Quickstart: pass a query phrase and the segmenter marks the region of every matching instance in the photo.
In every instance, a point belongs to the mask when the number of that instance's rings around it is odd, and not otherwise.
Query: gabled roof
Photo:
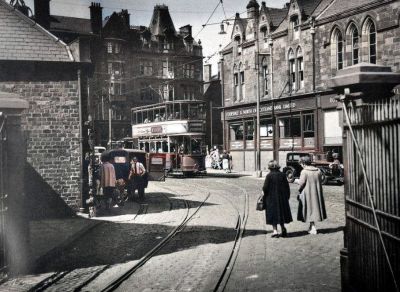
[[[68,46],[56,37],[29,18],[11,6],[3,0],[0,0],[0,60],[16,60],[39,61],[72,62],[74,61],[70,50]]]
[[[344,11],[352,10],[353,9],[364,6],[365,5],[373,2],[377,2],[377,0],[353,0],[351,1],[347,0],[332,0],[332,4],[324,11],[321,14],[318,18],[321,19],[325,18],[342,13]]]

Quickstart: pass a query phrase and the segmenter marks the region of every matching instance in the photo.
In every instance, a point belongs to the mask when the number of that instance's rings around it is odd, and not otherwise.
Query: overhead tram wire
[[[194,39],[200,34],[207,25],[211,19],[217,9],[222,2],[222,0],[218,0],[218,3],[211,14],[207,20],[205,24],[202,25],[202,27],[199,32],[195,35]]]

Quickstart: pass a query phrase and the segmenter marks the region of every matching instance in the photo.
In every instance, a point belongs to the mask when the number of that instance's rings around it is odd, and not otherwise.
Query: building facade
[[[329,150],[342,154],[342,131],[335,93],[329,88],[328,81],[344,68],[367,63],[389,66],[395,72],[399,72],[399,1],[365,1],[361,2],[316,0],[309,1],[293,0],[280,9],[266,7],[265,1],[260,5],[254,0],[248,2],[246,18],[236,14],[230,44],[222,50],[222,57],[220,65],[224,103],[224,145],[231,150],[236,170],[256,171],[258,156],[260,160],[260,169],[265,170],[270,159],[277,159],[281,165],[285,165],[286,153],[293,151],[301,151],[325,153]],[[259,104],[259,132],[258,129],[257,108]]]
[[[85,103],[86,98],[85,91],[80,90],[85,87],[85,82],[87,74],[87,66],[74,56],[73,50],[61,40],[49,32],[25,15],[4,1],[0,0],[0,92],[3,92],[2,96],[17,95],[22,99],[28,102],[29,108],[23,111],[21,119],[27,142],[27,163],[25,173],[27,177],[35,177],[35,180],[27,181],[25,190],[30,206],[30,211],[39,217],[44,213],[51,211],[49,206],[40,205],[39,198],[45,196],[42,191],[46,189],[49,201],[56,202],[60,197],[65,201],[58,205],[62,208],[53,211],[61,213],[61,209],[66,206],[64,202],[75,209],[81,207],[82,200],[80,186],[82,155],[81,133],[82,129],[80,105]]]

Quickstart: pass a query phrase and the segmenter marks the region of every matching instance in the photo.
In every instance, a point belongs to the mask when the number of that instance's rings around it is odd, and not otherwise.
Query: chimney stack
[[[34,1],[35,21],[45,28],[48,29],[50,28],[50,0],[34,0]]]
[[[102,15],[102,8],[100,5],[100,3],[92,2],[90,7],[90,16],[92,32],[95,34],[100,34],[102,29],[102,24],[103,20]]]

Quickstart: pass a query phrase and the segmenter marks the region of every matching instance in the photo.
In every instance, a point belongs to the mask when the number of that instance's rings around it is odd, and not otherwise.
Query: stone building
[[[220,64],[224,97],[224,114],[222,118],[225,130],[224,143],[231,151],[236,169],[253,171],[257,169],[258,156],[261,170],[265,169],[269,160],[274,158],[284,165],[287,152],[294,151],[323,152],[331,150],[342,154],[342,132],[335,94],[329,87],[328,81],[346,67],[367,63],[388,66],[395,72],[400,71],[399,28],[399,1],[387,1],[365,0],[361,1],[327,0],[292,0],[281,9],[270,8],[263,2],[259,5],[256,0],[248,1],[246,18],[236,14],[230,43],[222,51],[223,59]],[[257,125],[257,100],[260,107],[260,123],[258,132]],[[259,143],[257,136],[260,132]]]
[[[0,90],[5,98],[10,94],[15,94],[28,102],[29,108],[23,112],[22,119],[23,129],[26,133],[27,143],[27,157],[28,165],[25,173],[29,176],[36,176],[36,180],[27,182],[26,192],[32,203],[31,208],[36,215],[48,211],[43,208],[38,208],[39,202],[36,198],[44,194],[34,191],[41,186],[48,187],[72,207],[76,208],[80,207],[82,201],[80,187],[81,172],[80,167],[82,161],[81,156],[80,130],[81,125],[80,120],[81,115],[80,106],[86,98],[84,92],[80,89],[85,88],[86,65],[80,62],[79,58],[74,57],[75,53],[69,46],[25,15],[4,1],[0,0]],[[52,210],[56,212],[62,209]]]
[[[92,63],[94,67],[94,72],[89,83],[89,113],[94,123],[95,135],[95,144],[106,146],[109,142],[109,114],[111,118],[111,137],[113,142],[129,136],[131,132],[130,111],[132,107],[161,102],[165,100],[184,99],[201,99],[203,94],[202,81],[202,45],[193,39],[191,26],[187,25],[176,30],[167,6],[163,5],[156,5],[149,26],[130,26],[130,15],[126,9],[103,18],[102,6],[98,3],[92,2],[90,6],[90,19],[52,15],[50,9],[50,0],[34,0],[35,21],[76,49],[77,56],[81,59]]]

